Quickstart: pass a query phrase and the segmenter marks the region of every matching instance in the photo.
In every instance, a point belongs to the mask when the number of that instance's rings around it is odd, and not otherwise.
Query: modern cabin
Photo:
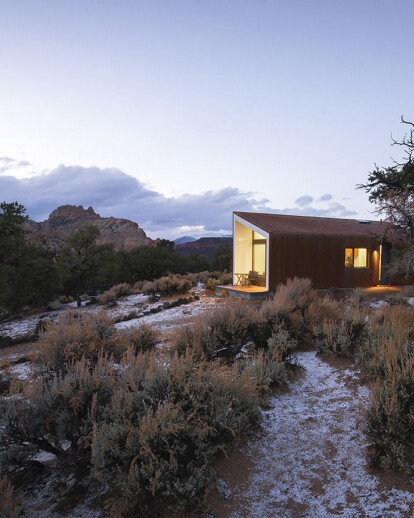
[[[238,287],[256,286],[266,292],[273,292],[279,283],[284,283],[287,279],[296,277],[311,278],[314,288],[339,288],[370,287],[388,283],[383,268],[390,260],[390,246],[385,242],[384,237],[388,224],[382,222],[364,220],[297,216],[263,213],[233,212],[233,286]]]

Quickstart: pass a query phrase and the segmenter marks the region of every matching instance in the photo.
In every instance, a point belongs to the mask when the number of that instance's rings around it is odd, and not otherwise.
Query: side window
[[[368,249],[364,248],[345,248],[345,267],[350,267],[361,268],[368,267]]]
[[[345,267],[349,267],[353,266],[353,249],[351,248],[346,248],[345,251]]]

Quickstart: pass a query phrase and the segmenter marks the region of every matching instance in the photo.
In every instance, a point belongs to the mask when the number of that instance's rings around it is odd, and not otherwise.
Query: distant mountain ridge
[[[196,241],[196,238],[189,236],[182,236],[182,237],[175,239],[174,242],[176,244],[182,244],[184,243]]]
[[[31,220],[27,220],[24,224],[30,242],[42,245],[51,250],[57,250],[65,246],[66,240],[78,230],[91,225],[98,227],[100,231],[100,236],[98,240],[98,244],[113,244],[116,250],[130,250],[138,246],[146,245],[152,241],[140,227],[137,223],[123,218],[103,217],[96,213],[92,207],[85,209],[81,206],[67,205],[63,205],[54,210],[50,215],[48,219],[42,222],[35,222]]]
[[[204,237],[197,240],[190,242],[180,244],[176,244],[174,248],[176,252],[185,257],[195,254],[205,257],[210,260],[213,259],[214,253],[216,249],[220,246],[228,246],[232,247],[233,240],[232,237]]]

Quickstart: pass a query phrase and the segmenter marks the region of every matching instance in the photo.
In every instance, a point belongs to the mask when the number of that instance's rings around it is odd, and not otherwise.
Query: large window
[[[265,275],[266,265],[266,239],[262,235],[257,232],[253,231],[252,238],[252,245],[253,243],[252,252],[253,252],[252,263],[253,270],[258,272],[260,276],[261,275]]]
[[[368,267],[368,249],[364,248],[345,248],[345,267],[352,267],[361,268]]]

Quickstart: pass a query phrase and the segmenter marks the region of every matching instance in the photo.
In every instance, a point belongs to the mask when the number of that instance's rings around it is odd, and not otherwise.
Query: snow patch
[[[243,511],[234,511],[230,517],[277,517],[316,516],[327,517],[342,516],[393,517],[412,516],[414,508],[414,493],[383,487],[378,477],[369,472],[366,459],[364,455],[368,442],[363,432],[364,423],[360,409],[366,409],[369,403],[369,389],[351,382],[359,378],[356,369],[339,370],[333,368],[318,358],[315,352],[302,352],[297,355],[298,362],[306,368],[304,378],[289,384],[289,392],[273,397],[268,410],[263,411],[263,426],[265,433],[260,439],[251,441],[247,452],[254,465],[249,479],[233,491],[233,497]]]

